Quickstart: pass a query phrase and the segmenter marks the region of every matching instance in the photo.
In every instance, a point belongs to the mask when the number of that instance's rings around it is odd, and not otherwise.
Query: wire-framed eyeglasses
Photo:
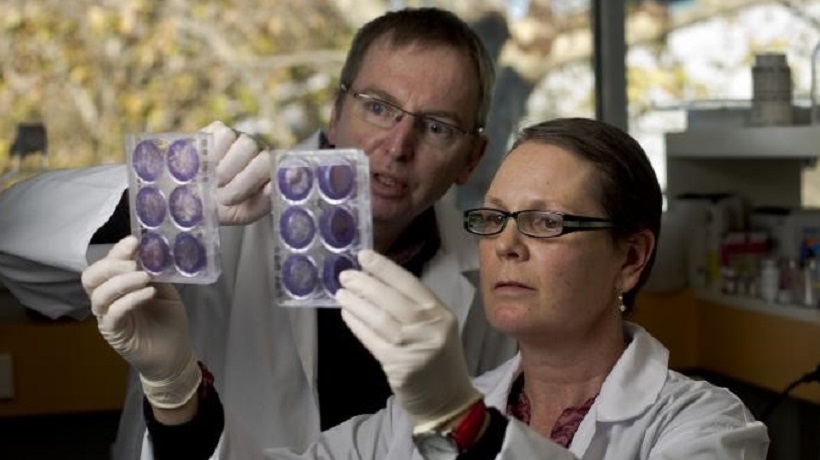
[[[406,110],[395,104],[381,99],[375,95],[353,91],[343,84],[339,86],[341,92],[352,97],[355,102],[355,112],[360,119],[378,128],[389,129],[395,126],[406,115],[413,117],[416,122],[414,125],[419,132],[422,141],[434,147],[444,149],[449,148],[464,136],[477,135],[483,132],[483,127],[478,128],[471,133],[451,122],[445,121],[431,115],[414,113]]]
[[[464,211],[463,228],[470,233],[482,236],[490,236],[502,233],[510,217],[516,221],[516,227],[519,232],[525,235],[536,238],[551,238],[574,232],[608,229],[616,226],[613,220],[601,218],[572,215],[555,211],[527,210],[512,212],[489,208],[478,208]]]

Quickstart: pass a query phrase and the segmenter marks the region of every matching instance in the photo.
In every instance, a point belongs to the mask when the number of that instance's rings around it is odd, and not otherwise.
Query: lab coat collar
[[[594,408],[598,420],[604,422],[623,421],[640,415],[657,400],[667,377],[669,352],[664,346],[641,327],[633,323],[626,322],[624,326],[626,337],[631,339],[627,347],[603,383]]]
[[[649,408],[658,398],[667,377],[669,352],[665,347],[641,327],[627,321],[624,325],[626,337],[630,339],[629,344],[605,380],[589,414],[594,416],[597,421],[606,422],[616,422],[636,417]],[[516,356],[494,370],[484,374],[473,381],[477,388],[485,393],[485,404],[499,409],[503,414],[506,410],[507,399],[514,381],[522,371],[520,352]]]

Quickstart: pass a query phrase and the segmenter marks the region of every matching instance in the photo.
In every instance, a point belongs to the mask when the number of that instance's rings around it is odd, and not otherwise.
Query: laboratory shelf
[[[820,153],[820,125],[762,126],[758,127],[748,126],[743,127],[731,126],[721,126],[719,124],[712,127],[703,127],[680,132],[665,133],[667,156],[671,158],[724,159],[734,158],[745,159],[797,159],[814,160]]]
[[[789,304],[771,303],[759,298],[734,295],[730,295],[704,290],[696,290],[696,296],[698,299],[723,305],[747,310],[756,312],[809,323],[820,326],[820,308]]]

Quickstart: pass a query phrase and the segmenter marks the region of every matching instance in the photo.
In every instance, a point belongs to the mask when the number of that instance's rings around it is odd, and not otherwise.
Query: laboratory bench
[[[820,310],[788,305],[769,304],[759,299],[725,295],[710,292],[683,289],[666,293],[642,293],[638,296],[636,307],[630,319],[642,325],[670,349],[671,367],[692,373],[704,372],[717,374],[774,392],[782,392],[789,384],[820,366]],[[789,396],[820,405],[820,383],[811,383],[797,386]]]
[[[98,333],[95,319],[91,317],[82,321],[70,319],[52,320],[23,307],[8,291],[0,286],[0,366],[11,365],[11,382],[6,378],[5,369],[0,369],[0,405],[0,417],[5,417],[119,411],[123,404],[127,379],[127,365],[104,341]],[[7,395],[9,388],[14,392],[10,399]]]
[[[710,372],[776,392],[820,364],[820,310],[811,311],[785,307],[780,311],[753,299],[731,298],[699,293],[688,288],[668,293],[642,293],[630,319],[644,326],[671,350],[671,367],[688,372]],[[120,410],[123,403],[127,378],[127,367],[122,359],[110,349],[97,332],[95,320],[51,320],[25,309],[5,289],[0,289],[0,356],[10,355],[12,359],[14,397],[0,400],[0,416],[40,415]],[[791,396],[820,405],[820,384],[807,384],[796,388]]]

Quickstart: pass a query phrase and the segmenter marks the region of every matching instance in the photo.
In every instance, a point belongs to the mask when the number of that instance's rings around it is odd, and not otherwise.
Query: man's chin
[[[409,224],[413,217],[409,211],[397,209],[383,210],[378,210],[374,209],[372,219],[374,231],[389,231],[394,232],[398,229],[403,230],[403,227]]]
[[[411,214],[409,207],[401,200],[396,200],[386,199],[382,197],[372,196],[371,199],[372,214],[374,223],[378,221],[384,224],[389,224],[398,220],[407,219],[407,215]]]

